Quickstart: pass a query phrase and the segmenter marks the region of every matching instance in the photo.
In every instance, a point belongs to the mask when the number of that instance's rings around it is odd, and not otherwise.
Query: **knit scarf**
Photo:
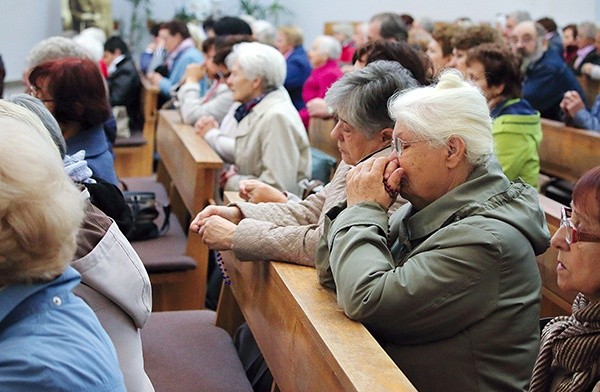
[[[600,301],[591,302],[579,292],[573,304],[573,312],[571,316],[560,316],[552,319],[543,331],[541,348],[534,369],[530,385],[530,392],[546,391],[550,388],[555,370],[561,369],[565,372],[565,377],[556,388],[557,392],[567,392],[587,391],[591,390],[600,377],[599,357],[600,353]]]
[[[188,49],[195,46],[194,42],[192,38],[186,38],[175,49],[167,55],[166,62],[169,71],[171,71],[176,57]]]

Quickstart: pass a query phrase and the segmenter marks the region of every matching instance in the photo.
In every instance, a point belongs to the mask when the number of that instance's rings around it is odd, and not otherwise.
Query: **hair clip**
[[[216,259],[222,275],[224,282],[227,286],[231,285],[231,280],[229,275],[227,274],[223,259],[220,253],[220,252],[216,251],[215,254]]]

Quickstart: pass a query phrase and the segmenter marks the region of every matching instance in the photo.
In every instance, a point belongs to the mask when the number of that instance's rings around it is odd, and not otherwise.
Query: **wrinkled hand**
[[[212,216],[218,216],[223,218],[235,224],[237,224],[243,219],[243,215],[238,207],[234,206],[217,206],[211,205],[206,207],[199,213],[196,216],[190,225],[190,230],[195,233],[199,232],[201,226],[201,222]]]
[[[310,117],[326,118],[331,117],[331,115],[328,110],[328,106],[323,98],[315,98],[307,102],[306,106]]]
[[[195,132],[200,136],[204,137],[209,130],[214,129],[219,127],[219,124],[213,116],[207,115],[208,116],[203,116],[198,119],[194,125]]]
[[[198,233],[202,238],[203,242],[211,249],[216,250],[230,250],[232,247],[232,241],[234,233],[237,227],[237,225],[219,216],[214,215],[200,221]]]
[[[185,82],[197,83],[206,75],[207,69],[205,63],[197,64],[199,63],[188,64],[184,74],[181,81]]]
[[[258,180],[252,179],[239,181],[239,196],[243,199],[251,203],[272,202],[282,203],[287,202],[287,197],[282,192],[275,188]]]
[[[396,158],[389,157],[381,157],[379,158],[371,158],[359,164],[348,172],[346,176],[347,202],[349,206],[363,202],[374,202],[387,209],[395,202],[396,198],[389,194],[384,187],[384,180],[389,189],[397,193],[400,191],[400,183],[404,170],[398,166]]]
[[[574,117],[579,110],[585,109],[585,105],[581,97],[577,91],[566,91],[560,104],[561,109],[570,117]]]
[[[148,77],[149,79],[154,86],[157,87],[159,86],[160,82],[163,78],[164,77],[160,74],[156,72],[153,72],[148,75]]]

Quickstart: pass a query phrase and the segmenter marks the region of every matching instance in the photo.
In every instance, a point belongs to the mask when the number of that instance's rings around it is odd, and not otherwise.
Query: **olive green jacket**
[[[328,212],[323,236],[317,254],[317,268],[322,282],[335,282],[338,302],[349,317],[364,324],[419,391],[526,391],[539,347],[539,307],[541,282],[535,256],[548,249],[550,236],[534,188],[521,182],[510,183],[494,157],[489,162],[476,168],[467,181],[420,211],[413,210],[410,203],[401,208],[388,220],[385,210],[373,203],[361,203],[348,208],[336,207]]]

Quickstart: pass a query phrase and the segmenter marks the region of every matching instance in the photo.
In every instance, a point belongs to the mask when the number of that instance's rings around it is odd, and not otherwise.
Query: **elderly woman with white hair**
[[[298,111],[307,130],[308,128],[308,122],[315,105],[324,106],[324,98],[327,91],[333,83],[344,75],[338,63],[338,59],[341,55],[342,47],[338,40],[330,36],[323,35],[315,38],[308,52],[308,57],[313,69],[311,73],[305,82],[302,89],[302,97],[307,107]]]
[[[367,160],[349,171],[347,178],[347,204],[341,204],[327,213],[323,237],[317,253],[317,268],[322,272],[329,270],[336,285],[337,299],[347,316],[364,324],[418,390],[503,390],[526,390],[539,346],[539,326],[540,278],[535,257],[549,247],[549,233],[534,188],[521,182],[510,183],[493,154],[492,127],[486,100],[476,87],[467,83],[454,69],[443,73],[437,85],[415,89],[391,99],[390,113],[395,122],[392,154],[388,157]],[[388,221],[387,209],[399,194],[410,202],[394,213]]]
[[[297,111],[283,86],[286,73],[286,66],[284,56],[273,47],[256,42],[248,42],[235,45],[232,52],[226,59],[226,64],[230,72],[227,83],[237,104],[234,104],[219,126],[213,119],[202,126],[196,123],[196,130],[219,154],[225,161],[231,164],[226,172],[221,175],[221,188],[225,190],[237,190],[239,182],[244,179],[258,179],[280,190],[286,190],[296,194],[300,191],[298,183],[301,179],[309,177],[311,168],[310,151],[308,138]]]
[[[69,264],[77,247],[76,237],[83,217],[83,198],[70,179],[65,175],[59,153],[43,126],[33,113],[29,113],[20,120],[5,115],[0,120],[0,252],[0,360],[0,383],[3,391],[48,390],[126,391],[114,347],[92,310],[71,291],[79,284],[81,277]]]

